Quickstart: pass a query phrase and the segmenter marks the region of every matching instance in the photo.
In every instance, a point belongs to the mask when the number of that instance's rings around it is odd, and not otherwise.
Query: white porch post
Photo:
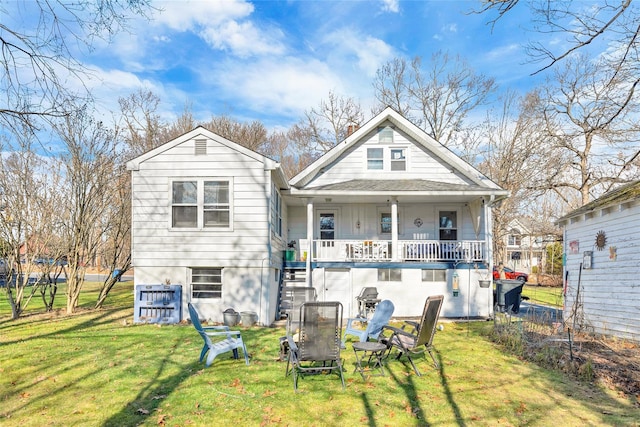
[[[307,199],[307,214],[306,237],[309,245],[308,250],[306,261],[306,266],[305,283],[307,287],[312,287],[311,272],[311,262],[312,258],[316,256],[314,248],[313,235],[313,199]]]
[[[392,241],[392,260],[396,261],[400,259],[399,255],[398,246],[398,199],[394,198],[391,205],[391,219]]]

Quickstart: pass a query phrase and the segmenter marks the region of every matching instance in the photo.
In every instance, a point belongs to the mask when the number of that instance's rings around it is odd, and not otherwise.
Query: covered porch
[[[457,262],[461,261],[472,262],[484,262],[488,261],[485,241],[476,240],[466,241],[445,241],[416,239],[412,240],[375,240],[371,239],[361,240],[348,239],[333,240],[320,239],[311,241],[310,262],[388,262],[392,261],[409,262]],[[306,239],[301,239],[300,248],[308,247]],[[303,249],[301,260],[306,262],[305,250]]]

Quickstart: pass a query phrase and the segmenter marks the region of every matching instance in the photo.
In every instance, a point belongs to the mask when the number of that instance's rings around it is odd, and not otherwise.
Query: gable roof
[[[213,140],[220,144],[251,158],[257,161],[265,163],[269,169],[274,169],[278,167],[279,163],[271,159],[245,147],[239,144],[229,140],[201,126],[198,126],[192,130],[149,151],[127,162],[127,168],[134,171],[140,164],[169,150],[189,140],[204,137]]]
[[[288,181],[281,168],[280,163],[245,147],[235,142],[229,140],[201,126],[198,126],[192,130],[149,151],[127,162],[127,170],[139,170],[140,164],[148,160],[160,155],[177,146],[187,141],[201,137],[212,140],[232,150],[264,164],[264,169],[275,171],[277,180],[280,187],[288,188]]]
[[[503,198],[509,194],[477,169],[459,157],[445,146],[434,139],[390,107],[381,112],[291,179],[290,183],[293,189],[302,189],[329,166],[333,162],[349,149],[360,142],[368,134],[383,124],[389,122],[408,136],[418,145],[430,152],[436,158],[453,169],[474,184],[466,186],[449,184],[432,181],[420,180],[392,180],[388,181],[378,180],[356,180],[324,187],[325,190],[338,190],[342,187],[351,190],[375,190],[392,191],[477,191],[483,194],[493,194]],[[302,191],[310,190],[317,191],[319,187]]]
[[[557,220],[556,223],[560,225],[564,225],[569,220],[576,217],[599,210],[633,201],[640,200],[640,180],[639,180],[621,186],[584,205],[579,208],[574,210]]]

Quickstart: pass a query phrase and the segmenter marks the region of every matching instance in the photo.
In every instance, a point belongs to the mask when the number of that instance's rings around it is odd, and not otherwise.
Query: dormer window
[[[378,134],[378,142],[381,143],[393,143],[393,129],[390,127],[383,127],[385,128],[381,128]]]

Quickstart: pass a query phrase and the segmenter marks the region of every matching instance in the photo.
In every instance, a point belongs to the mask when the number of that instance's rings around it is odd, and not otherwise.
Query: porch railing
[[[401,261],[412,261],[431,262],[442,261],[446,262],[465,261],[486,261],[486,245],[484,241],[447,241],[425,240],[398,240],[399,257],[393,257],[392,248],[392,241],[388,240],[313,240],[313,261],[380,262],[396,260]]]

